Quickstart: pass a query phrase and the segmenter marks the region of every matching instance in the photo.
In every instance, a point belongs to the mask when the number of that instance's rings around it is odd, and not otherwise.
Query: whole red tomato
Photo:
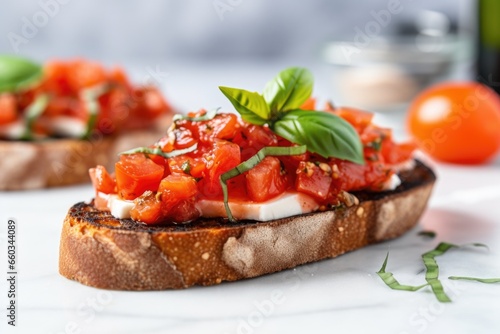
[[[477,164],[487,161],[493,157],[500,149],[500,97],[493,91],[484,85],[473,82],[441,83],[424,91],[414,100],[410,107],[407,119],[408,130],[423,151],[438,160],[454,163]]]

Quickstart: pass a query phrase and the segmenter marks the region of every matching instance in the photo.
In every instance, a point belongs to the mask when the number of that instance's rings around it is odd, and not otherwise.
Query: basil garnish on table
[[[268,125],[273,132],[295,144],[307,146],[307,150],[320,155],[326,158],[331,157],[347,160],[360,164],[364,164],[363,148],[359,136],[355,130],[348,122],[337,116],[327,112],[303,110],[299,108],[310,98],[313,87],[313,77],[310,71],[304,68],[292,67],[281,72],[266,85],[262,94],[241,89],[221,86],[219,88],[246,122],[258,125]]]

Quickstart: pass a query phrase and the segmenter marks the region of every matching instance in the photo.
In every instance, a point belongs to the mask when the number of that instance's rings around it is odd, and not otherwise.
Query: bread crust
[[[436,178],[433,171],[418,161],[416,166],[412,171],[401,173],[403,184],[393,191],[378,193],[359,192],[354,194],[360,199],[360,203],[351,207],[302,215],[266,222],[244,221],[230,223],[221,219],[202,219],[192,224],[164,226],[149,226],[135,223],[130,220],[118,220],[107,213],[96,210],[91,204],[79,203],[70,209],[63,224],[60,248],[59,270],[63,276],[93,287],[121,290],[157,290],[187,288],[193,285],[208,285],[254,277],[295,267],[302,264],[334,257],[370,244],[397,237],[412,228],[418,221],[427,204]]]
[[[143,146],[156,141],[164,135],[165,130],[173,117],[169,115],[159,119],[155,126],[147,129],[130,131],[125,133],[111,136],[105,136],[97,134],[90,140],[68,139],[52,139],[32,142],[14,141],[0,141],[0,190],[24,190],[68,185],[89,182],[88,169],[102,164],[109,170],[114,170],[114,165],[118,153],[139,146]]]

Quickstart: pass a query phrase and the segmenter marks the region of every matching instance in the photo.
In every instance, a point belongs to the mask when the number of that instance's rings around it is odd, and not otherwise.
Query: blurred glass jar
[[[336,102],[340,104],[353,106],[377,112],[385,112],[405,110],[407,105],[416,94],[430,84],[450,78],[456,64],[471,61],[473,48],[469,37],[448,33],[448,28],[442,14],[434,12],[423,11],[412,24],[415,28],[411,34],[396,34],[388,36],[371,36],[359,28],[355,37],[350,41],[333,41],[327,44],[323,50],[323,58],[325,62],[332,65],[333,94]]]

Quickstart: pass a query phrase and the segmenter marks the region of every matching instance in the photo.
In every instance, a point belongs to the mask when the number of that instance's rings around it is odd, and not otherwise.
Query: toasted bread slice
[[[67,139],[54,139],[30,142],[16,141],[6,141],[0,140],[0,182],[0,190],[21,190],[60,186],[89,182],[88,169],[102,164],[109,170],[113,170],[118,153],[134,147],[141,146],[155,141],[164,135],[165,124],[170,124],[172,115],[168,115],[161,118],[154,127],[142,130],[129,131],[125,133],[111,136],[96,136],[91,140]]]
[[[418,161],[414,170],[401,173],[402,184],[396,190],[378,193],[368,192],[354,193],[360,201],[358,205],[345,208],[307,214],[267,222],[247,221],[232,223],[222,219],[201,219],[191,224],[163,226],[151,226],[140,224],[128,219],[118,220],[108,213],[96,210],[91,204],[79,203],[70,209],[64,222],[61,240],[59,270],[62,275],[87,285],[106,289],[129,290],[154,290],[186,288],[193,285],[210,285],[268,274],[307,263],[337,256],[364,246],[399,236],[414,226],[425,208],[436,178],[433,171]]]

